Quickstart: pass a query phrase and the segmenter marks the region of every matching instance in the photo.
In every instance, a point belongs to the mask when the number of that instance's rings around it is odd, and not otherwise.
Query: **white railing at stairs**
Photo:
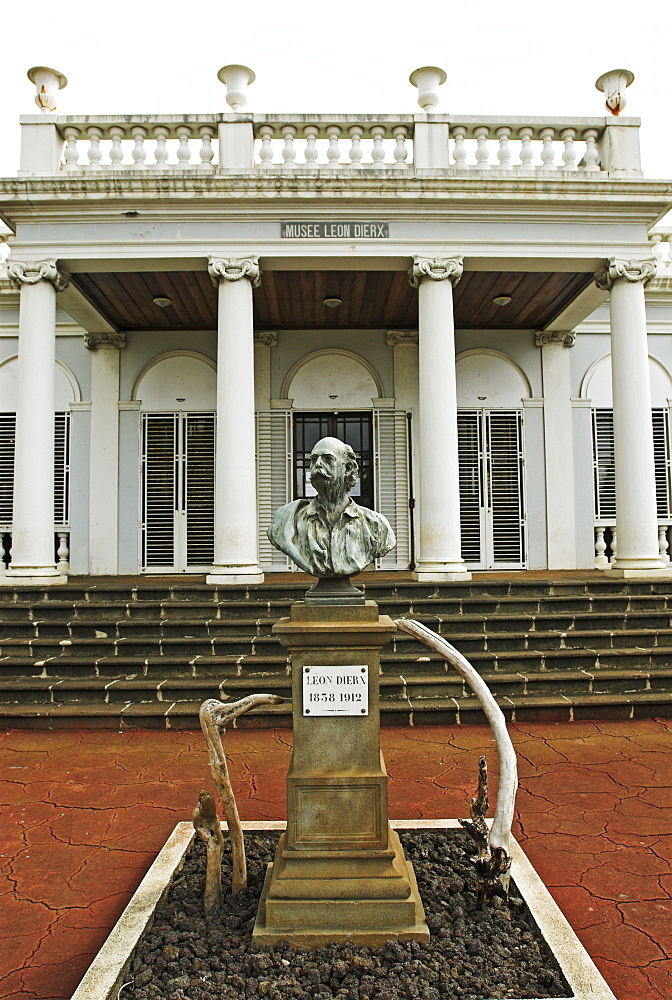
[[[604,569],[613,563],[616,557],[618,540],[616,523],[600,522],[594,526],[595,540],[595,568]],[[672,521],[661,521],[658,525],[658,538],[660,559],[663,564],[668,565],[672,562],[671,556],[672,546]]]
[[[66,527],[58,527],[54,533],[54,546],[56,565],[60,574],[67,576],[69,572],[70,546],[70,529]],[[12,536],[11,528],[7,526],[0,526],[0,577],[6,576],[7,569],[11,562]]]

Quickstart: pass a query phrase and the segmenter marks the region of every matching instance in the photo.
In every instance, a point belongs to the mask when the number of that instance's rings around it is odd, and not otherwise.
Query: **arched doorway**
[[[373,372],[361,360],[345,352],[330,351],[317,353],[310,357],[288,379],[288,396],[293,399],[293,465],[292,486],[294,498],[315,495],[309,480],[310,453],[317,441],[326,436],[334,436],[350,445],[357,455],[360,472],[360,477],[351,494],[358,504],[374,508],[373,400],[381,394]]]
[[[607,355],[594,362],[584,375],[581,387],[581,397],[591,402],[594,527],[596,534],[597,565],[602,566],[614,555],[616,548],[616,479],[611,357]],[[672,422],[670,412],[670,400],[672,396],[672,377],[666,367],[658,360],[649,356],[649,369],[651,393],[656,502],[662,557],[669,561],[669,534],[672,521]]]
[[[261,563],[266,571],[292,568],[268,543],[265,530],[274,510],[289,499],[313,495],[308,475],[310,453],[315,443],[323,436],[335,436],[349,443],[358,456],[361,477],[351,494],[357,503],[375,508],[388,518],[397,537],[397,547],[380,561],[380,568],[408,569],[410,556],[408,454],[406,412],[393,409],[393,400],[384,397],[382,382],[377,372],[365,359],[351,351],[331,348],[305,354],[285,373],[280,396],[273,411],[257,413],[258,490],[260,527],[259,542]],[[282,401],[287,408],[276,407]]]
[[[136,382],[134,397],[140,401],[141,429],[141,489],[140,536],[141,570],[145,572],[204,572],[211,566],[214,558],[214,501],[216,374],[212,362],[200,355],[180,352],[162,356],[143,371]]]
[[[527,566],[527,544],[524,470],[524,435],[522,399],[532,395],[525,375],[511,359],[495,351],[470,351],[458,358],[456,364],[458,408],[458,439],[462,556],[470,569],[515,569]]]

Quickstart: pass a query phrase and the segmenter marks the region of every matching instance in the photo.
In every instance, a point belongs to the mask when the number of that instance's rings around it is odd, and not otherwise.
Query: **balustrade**
[[[370,120],[363,116],[359,121],[343,116],[334,116],[330,119],[312,119],[304,124],[299,120],[289,123],[280,118],[276,121],[272,115],[254,127],[256,168],[265,171],[287,172],[296,170],[355,171],[364,169],[409,171],[412,167],[412,146],[413,120],[410,116],[404,123],[397,118]]]
[[[602,523],[594,526],[595,540],[594,544],[595,554],[595,568],[603,569],[614,562],[617,554],[617,530],[615,524]],[[661,521],[658,526],[658,539],[660,559],[663,564],[668,565],[672,562],[672,521]]]
[[[561,178],[604,175],[600,159],[600,141],[607,127],[604,119],[498,119],[400,115],[380,116],[326,116],[226,115],[200,116],[141,116],[118,119],[102,117],[56,119],[55,125],[64,145],[60,169],[68,173],[129,170],[158,173],[195,171],[205,174],[227,171],[288,174],[297,171],[334,173],[374,171],[413,175],[418,170],[438,169],[432,162],[416,162],[414,136],[416,127],[439,130],[444,144],[448,135],[447,159],[443,156],[441,174],[482,174],[529,177]],[[248,156],[228,164],[227,127],[236,129],[237,152],[247,143]],[[36,127],[32,117],[23,121],[30,128]]]
[[[529,119],[523,124],[502,125],[479,122],[451,124],[450,135],[452,150],[451,167],[460,172],[472,170],[503,171],[532,176],[538,171],[545,173],[567,171],[593,174],[601,172],[597,143],[601,130],[598,124],[583,127],[559,121],[554,125],[537,123],[528,125]]]
[[[70,528],[58,527],[54,533],[54,550],[57,567],[60,574],[67,576],[69,572],[70,540]],[[12,538],[12,531],[6,527],[0,527],[0,577],[4,577],[11,562]]]
[[[214,173],[216,153],[212,143],[217,134],[218,119],[213,115],[207,120],[196,118],[188,124],[164,121],[156,117],[138,116],[138,122],[123,123],[101,118],[85,119],[71,124],[71,120],[58,126],[65,143],[61,169],[70,172],[109,170],[149,170],[157,172],[176,170],[196,170],[203,173]]]

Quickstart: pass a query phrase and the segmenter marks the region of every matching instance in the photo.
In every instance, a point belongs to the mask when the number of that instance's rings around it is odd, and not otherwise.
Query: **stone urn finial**
[[[36,93],[35,102],[43,113],[52,113],[56,108],[56,94],[59,89],[63,89],[67,84],[67,78],[58,71],[44,66],[35,66],[28,70],[27,74],[28,78],[36,87]]]
[[[242,111],[243,107],[247,103],[246,88],[255,81],[255,73],[248,67],[236,64],[223,66],[217,73],[218,78],[227,88],[226,101],[234,112]]]
[[[595,84],[596,89],[605,94],[606,104],[607,109],[614,115],[618,115],[626,105],[625,90],[635,79],[634,74],[626,69],[614,69],[603,74],[598,78]]]
[[[427,66],[414,70],[410,75],[409,80],[412,85],[418,88],[418,103],[424,112],[432,110],[439,102],[438,88],[447,80],[446,72],[439,67]]]

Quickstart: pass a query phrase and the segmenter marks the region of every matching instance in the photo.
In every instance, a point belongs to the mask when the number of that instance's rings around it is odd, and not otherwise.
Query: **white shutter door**
[[[655,474],[657,509],[657,516],[661,519],[669,519],[672,515],[671,462],[670,455],[669,424],[669,411],[658,407],[652,411],[654,452]]]
[[[410,562],[410,534],[407,419],[405,411],[375,410],[374,415],[374,458],[376,478],[376,509],[387,518],[395,534],[397,542],[395,549],[377,561],[377,568],[391,570],[408,570]]]
[[[611,409],[592,409],[593,455],[594,512],[596,520],[615,523],[616,512],[613,413]]]
[[[13,489],[16,418],[14,413],[0,413],[0,525],[6,528],[11,527],[13,516]]]
[[[177,504],[178,421],[175,414],[143,414],[142,497],[142,568],[164,567],[172,570],[175,565],[175,512]]]
[[[54,523],[57,527],[67,526],[69,522],[70,424],[70,412],[55,412],[54,419]],[[8,527],[13,523],[13,496],[15,449],[16,417],[15,413],[0,413],[0,525]]]
[[[70,413],[67,411],[55,413],[54,462],[54,523],[56,527],[66,527],[69,523],[69,510],[70,436]]]
[[[511,568],[523,567],[525,563],[525,516],[523,496],[523,466],[522,415],[517,411],[493,411],[486,411],[486,435],[489,471],[488,480],[490,494],[489,501],[491,521],[492,565]]]
[[[595,521],[616,524],[616,503],[613,410],[604,408],[592,410],[594,498]],[[669,411],[662,408],[652,409],[652,419],[657,516],[660,520],[672,517],[672,492],[669,424]]]
[[[482,531],[483,519],[482,515],[483,501],[483,466],[481,425],[482,417],[480,411],[460,410],[457,415],[461,540],[461,550],[463,561],[473,568],[482,568],[484,559]]]
[[[259,553],[260,567],[266,571],[279,572],[294,568],[289,559],[268,541],[267,532],[276,510],[290,500],[289,481],[292,460],[291,451],[291,412],[286,410],[269,411],[261,411],[256,414],[257,460],[257,494]]]
[[[211,566],[214,560],[214,501],[215,479],[215,414],[201,413],[190,413],[184,419],[184,492],[183,509],[186,515],[186,562],[188,568],[205,567]]]

